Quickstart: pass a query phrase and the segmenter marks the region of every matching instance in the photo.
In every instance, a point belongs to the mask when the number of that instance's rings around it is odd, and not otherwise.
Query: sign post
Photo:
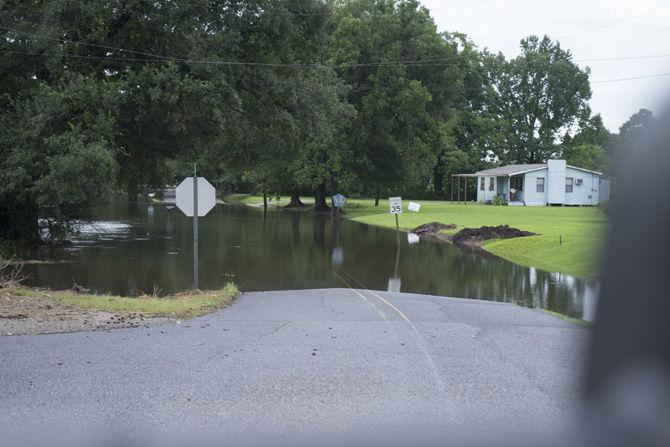
[[[402,201],[401,197],[391,197],[389,199],[390,213],[395,215],[396,227],[397,231],[399,231],[399,219],[398,215],[402,213]]]
[[[394,276],[389,279],[387,290],[390,292],[400,292],[401,286],[401,280],[398,276],[398,270],[400,255],[400,242],[399,219],[399,214],[403,213],[402,204],[402,197],[391,197],[389,200],[390,213],[395,215],[397,241],[396,239],[396,258],[395,263]]]
[[[398,236],[396,243],[397,243],[396,247],[396,251],[395,266],[393,275],[388,281],[387,291],[389,292],[400,293],[401,289],[401,279],[398,275],[400,255],[400,240]],[[396,233],[399,235],[399,232]],[[397,219],[397,213],[396,216]]]
[[[178,208],[188,217],[193,217],[193,285],[194,289],[198,289],[199,285],[198,240],[198,217],[204,217],[216,204],[215,188],[203,177],[197,177],[197,166],[194,165],[193,177],[186,178],[175,190],[175,201]]]
[[[344,195],[338,193],[332,197],[333,213],[334,214],[339,214],[346,200]]]
[[[344,204],[346,199],[344,198],[346,197],[341,194],[337,194],[332,197],[332,202],[334,207],[337,208],[341,208]]]
[[[193,253],[194,258],[193,261],[193,279],[194,289],[198,289],[199,280],[198,249],[198,212],[194,212],[193,221],[193,246],[194,244]],[[198,192],[197,169],[197,163],[194,163],[193,184],[193,204],[194,210],[198,210]]]

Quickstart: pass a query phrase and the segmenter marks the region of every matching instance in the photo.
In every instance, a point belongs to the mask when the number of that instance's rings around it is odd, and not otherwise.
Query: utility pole
[[[194,256],[193,261],[193,288],[197,290],[199,287],[198,275],[199,271],[198,264],[198,188],[197,167],[197,163],[194,163],[193,180],[193,204],[194,208],[193,219],[193,252]]]

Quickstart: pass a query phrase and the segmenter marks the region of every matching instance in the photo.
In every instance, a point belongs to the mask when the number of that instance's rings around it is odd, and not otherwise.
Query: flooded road
[[[199,220],[199,284],[201,289],[217,288],[232,280],[244,291],[255,291],[351,287],[510,302],[528,307],[547,309],[567,316],[591,320],[595,310],[597,282],[520,266],[498,258],[465,252],[454,246],[426,241],[410,244],[406,233],[401,233],[399,246],[395,231],[303,212],[268,212],[248,207],[219,205],[206,217]],[[68,246],[43,248],[35,257],[60,263],[28,264],[23,271],[31,276],[27,284],[58,289],[71,288],[74,282],[98,293],[109,293],[133,296],[158,290],[165,294],[191,288],[193,254],[192,221],[177,210],[168,211],[163,205],[117,203],[97,216],[95,222],[81,226],[81,232]]]

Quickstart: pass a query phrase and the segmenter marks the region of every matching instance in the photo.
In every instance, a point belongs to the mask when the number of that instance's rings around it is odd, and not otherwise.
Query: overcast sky
[[[561,42],[562,47],[569,49],[581,67],[590,66],[593,95],[590,105],[595,113],[601,113],[608,128],[614,132],[634,113],[641,108],[648,108],[657,113],[662,107],[662,98],[670,98],[670,76],[615,82],[600,82],[670,73],[670,0],[420,0],[431,12],[439,31],[460,31],[465,33],[481,48],[503,52],[507,57],[518,55],[519,40],[531,34],[543,35],[547,34]],[[584,59],[623,57],[640,57],[659,56],[664,57],[610,61],[588,61]]]

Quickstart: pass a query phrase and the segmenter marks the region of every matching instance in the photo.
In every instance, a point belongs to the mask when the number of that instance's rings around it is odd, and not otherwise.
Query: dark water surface
[[[396,231],[307,213],[270,212],[239,206],[218,205],[208,216],[199,220],[200,289],[214,289],[232,280],[244,291],[341,287],[369,288],[375,290],[386,290],[391,286],[406,292],[511,302],[530,307],[548,309],[568,316],[592,320],[598,286],[596,282],[519,266],[501,259],[465,252],[451,245],[422,241],[410,246],[406,233],[401,233],[398,247]],[[159,288],[164,294],[191,288],[193,254],[192,221],[177,210],[170,212],[162,205],[118,203],[107,211],[100,213],[93,224],[84,225],[71,246],[44,248],[37,258],[65,262],[27,265],[24,271],[30,275],[29,284],[61,289],[72,287],[73,281],[99,293],[111,293],[132,296]]]

